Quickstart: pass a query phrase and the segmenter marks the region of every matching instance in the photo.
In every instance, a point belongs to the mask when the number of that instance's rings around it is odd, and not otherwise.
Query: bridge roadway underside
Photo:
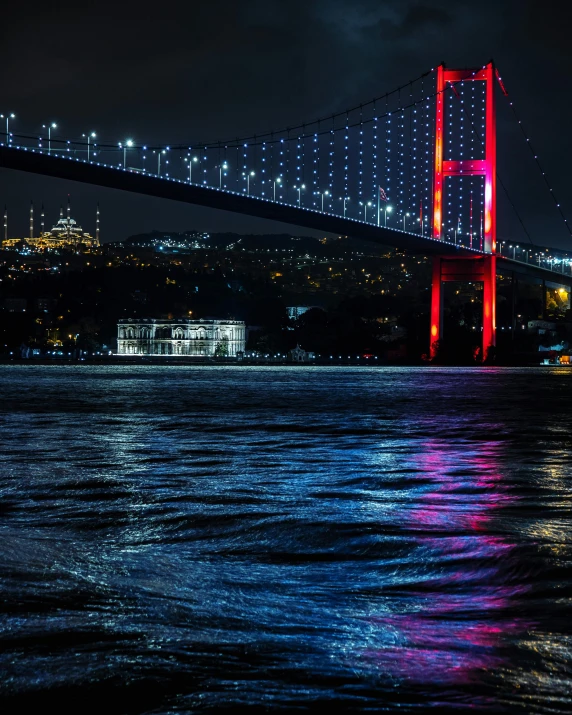
[[[533,283],[550,282],[562,286],[566,286],[572,291],[572,276],[563,274],[559,272],[540,267],[536,265],[523,263],[518,261],[514,261],[509,258],[497,255],[497,273],[508,277],[523,278]]]
[[[340,235],[345,235],[425,255],[476,255],[466,249],[414,234],[320,212],[217,189],[140,174],[131,171],[46,155],[39,152],[0,146],[0,167],[24,171],[116,189],[248,215]]]
[[[18,149],[1,145],[0,150],[0,167],[23,171],[161,198],[238,213],[313,229],[338,235],[345,235],[424,255],[478,259],[483,255],[465,248],[407,232],[354,220],[310,209],[306,209],[259,198],[219,190],[215,188],[164,179],[117,168],[52,156],[29,150]],[[572,277],[505,257],[497,256],[497,273],[508,275],[513,273],[572,287]]]

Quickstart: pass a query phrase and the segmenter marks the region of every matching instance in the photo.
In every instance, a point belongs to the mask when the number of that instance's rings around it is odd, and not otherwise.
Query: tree
[[[215,357],[228,357],[229,353],[228,340],[227,336],[223,336],[215,348],[215,352],[214,353]]]

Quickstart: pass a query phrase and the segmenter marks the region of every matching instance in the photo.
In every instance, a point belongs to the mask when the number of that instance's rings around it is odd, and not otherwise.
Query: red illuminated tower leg
[[[484,263],[483,294],[483,339],[482,348],[483,360],[486,360],[491,348],[496,345],[496,256],[492,255],[486,255],[483,259]]]
[[[441,272],[441,265],[442,259],[436,256],[433,260],[432,292],[431,297],[431,319],[430,342],[430,358],[434,359],[437,354],[438,342],[441,338],[442,330],[442,310],[443,302]]]
[[[446,255],[434,259],[431,308],[430,351],[432,359],[436,356],[438,341],[442,340],[442,281],[455,281],[460,279],[472,282],[483,281],[483,307],[482,356],[485,360],[496,341],[495,315],[496,311],[496,132],[495,105],[495,69],[492,62],[483,67],[474,69],[451,70],[442,65],[437,68],[437,93],[436,102],[433,219],[433,239],[443,240],[443,211],[445,183],[445,177],[484,176],[483,247],[485,255],[463,256],[460,263],[454,257]],[[447,121],[447,105],[452,99],[446,96],[446,88],[465,81],[484,81],[486,85],[485,121],[486,125],[484,158],[456,159],[444,159],[444,146]],[[472,239],[472,219],[473,209],[471,196],[470,218]]]
[[[435,126],[435,146],[434,169],[433,225],[433,229],[432,234],[434,239],[441,239],[442,232],[443,178],[444,131],[445,107],[445,70],[444,65],[440,65],[437,69],[436,121]]]

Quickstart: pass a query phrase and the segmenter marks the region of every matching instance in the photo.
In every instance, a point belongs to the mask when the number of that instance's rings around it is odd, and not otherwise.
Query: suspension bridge
[[[530,245],[497,241],[497,184],[505,188],[497,172],[496,119],[497,95],[508,96],[493,62],[479,68],[452,70],[442,65],[384,95],[344,111],[294,126],[262,134],[222,141],[172,145],[143,144],[132,139],[105,143],[93,131],[76,139],[62,137],[55,122],[44,126],[39,134],[11,133],[8,125],[15,115],[2,115],[6,122],[4,141],[0,146],[0,166],[239,213],[367,240],[433,257],[433,272],[430,335],[431,354],[435,354],[443,329],[443,283],[450,281],[483,282],[483,357],[495,343],[496,273],[517,273],[572,288],[572,256],[530,240]],[[571,229],[539,164],[544,182],[569,238]],[[538,159],[525,137],[537,164]]]

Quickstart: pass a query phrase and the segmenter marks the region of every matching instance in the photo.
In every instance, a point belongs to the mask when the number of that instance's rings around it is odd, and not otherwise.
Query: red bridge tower
[[[435,357],[438,343],[443,333],[443,306],[442,283],[449,281],[460,281],[483,282],[483,312],[482,355],[484,360],[491,347],[495,346],[496,282],[496,124],[494,91],[496,78],[494,65],[491,61],[482,70],[448,70],[443,64],[437,68],[437,84],[435,150],[433,222],[433,238],[442,240],[444,184],[444,177],[467,176],[484,176],[484,255],[456,258],[440,256],[433,259],[430,343],[430,357]],[[485,106],[485,159],[477,159],[444,161],[444,150],[446,115],[446,83],[456,83],[462,81],[482,81],[486,83]]]

